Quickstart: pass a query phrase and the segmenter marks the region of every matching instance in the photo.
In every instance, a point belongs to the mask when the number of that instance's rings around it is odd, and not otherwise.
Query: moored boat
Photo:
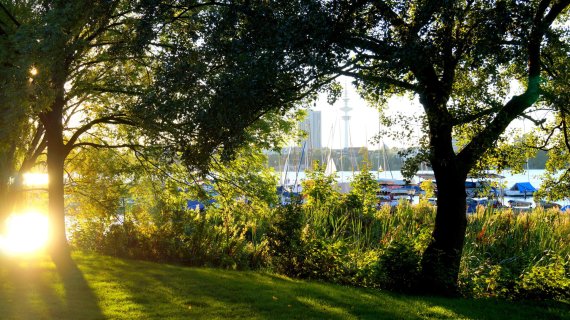
[[[531,196],[538,190],[529,182],[519,182],[514,184],[510,189],[504,190],[504,195],[506,196],[513,197],[518,197],[516,196],[524,197]]]
[[[511,200],[508,201],[508,202],[511,208],[516,210],[523,211],[529,210],[532,209],[532,205],[533,203],[529,201]]]

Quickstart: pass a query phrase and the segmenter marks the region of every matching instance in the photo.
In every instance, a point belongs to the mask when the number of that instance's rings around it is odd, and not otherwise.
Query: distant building
[[[317,111],[309,110],[307,118],[302,122],[300,124],[300,129],[306,132],[308,136],[307,139],[301,142],[301,147],[306,141],[306,148],[311,150],[316,149],[322,148],[321,137],[321,111]]]

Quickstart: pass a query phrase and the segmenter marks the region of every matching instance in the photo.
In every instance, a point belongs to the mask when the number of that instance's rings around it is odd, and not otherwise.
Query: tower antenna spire
[[[343,99],[344,103],[344,107],[340,108],[340,110],[344,112],[344,116],[343,114],[342,119],[344,122],[344,149],[348,149],[350,145],[349,136],[349,124],[351,116],[350,117],[349,112],[353,109],[349,106],[348,89],[348,85],[349,84],[345,83],[344,88],[344,97]]]

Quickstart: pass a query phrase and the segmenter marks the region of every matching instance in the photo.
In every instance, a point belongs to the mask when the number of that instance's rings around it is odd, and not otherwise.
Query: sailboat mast
[[[389,166],[389,162],[387,165],[386,158],[386,151],[385,144],[382,140],[383,152],[383,157],[384,165],[384,169],[389,171],[391,175],[391,178],[394,179],[393,174],[390,167]]]

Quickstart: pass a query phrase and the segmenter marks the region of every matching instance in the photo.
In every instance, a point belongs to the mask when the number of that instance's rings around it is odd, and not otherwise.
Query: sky
[[[380,145],[370,141],[379,132],[379,112],[360,97],[350,79],[342,76],[339,81],[347,89],[348,105],[353,109],[350,113],[349,131],[350,147],[360,147],[365,146],[371,149],[377,149]],[[344,136],[345,128],[344,121],[340,118],[345,114],[340,110],[344,105],[344,94],[332,106],[327,103],[326,95],[321,95],[312,110],[321,111],[322,147],[344,148]],[[407,116],[422,114],[423,110],[418,100],[411,100],[407,97],[393,97],[388,100],[388,106],[385,112],[390,116],[403,114]],[[417,139],[406,141],[393,140],[385,135],[382,140],[386,147],[409,147],[417,145]],[[527,132],[532,129],[533,125],[529,120],[520,120],[516,119],[507,129],[506,133],[515,128],[522,132]],[[535,112],[532,116],[538,119],[546,117],[552,117],[552,115],[544,112]],[[513,85],[514,87],[510,95],[506,97],[505,102],[514,94],[520,93],[520,85]],[[417,123],[414,130],[418,136],[421,129]]]
[[[379,145],[369,141],[379,132],[379,112],[360,97],[355,88],[350,81],[350,78],[340,78],[339,82],[345,87],[348,98],[348,106],[353,109],[349,114],[351,117],[349,124],[349,138],[351,147],[360,147],[365,146],[371,149],[377,149]],[[322,147],[344,148],[345,130],[344,120],[340,118],[345,114],[339,109],[345,106],[344,96],[345,97],[344,91],[342,97],[337,100],[333,105],[327,103],[326,95],[321,95],[312,110],[321,111]],[[417,101],[411,101],[404,97],[394,97],[389,100],[386,112],[391,115],[400,114],[404,114],[411,115],[419,112],[423,112]],[[405,142],[395,141],[387,137],[383,137],[383,141],[387,147],[400,147],[413,145],[413,141]]]

